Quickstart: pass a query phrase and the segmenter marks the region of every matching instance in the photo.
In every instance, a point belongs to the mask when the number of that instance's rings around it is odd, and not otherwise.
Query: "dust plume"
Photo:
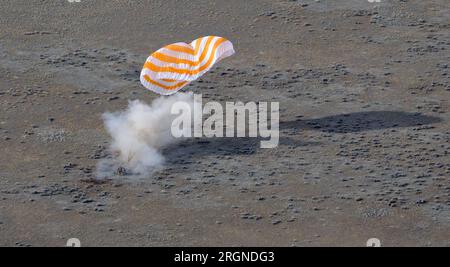
[[[154,171],[161,169],[165,161],[164,157],[161,153],[161,149],[180,140],[172,136],[171,129],[172,120],[178,115],[171,115],[171,109],[173,104],[179,102],[184,102],[189,104],[193,108],[194,102],[193,93],[179,93],[172,96],[166,96],[160,97],[155,100],[149,105],[138,100],[130,101],[128,108],[124,111],[103,114],[103,121],[108,132],[112,139],[110,148],[111,156],[101,161],[97,167],[97,174],[98,178],[105,178],[115,174],[122,175],[146,175],[150,174]]]

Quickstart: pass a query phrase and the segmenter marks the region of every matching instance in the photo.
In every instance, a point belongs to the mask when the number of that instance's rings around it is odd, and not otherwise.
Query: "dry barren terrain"
[[[368,238],[377,237],[387,246],[450,246],[450,9],[448,0],[381,0],[380,4],[362,0],[185,0],[82,0],[78,3],[65,0],[1,0],[0,9],[0,246],[64,246],[69,238],[79,238],[84,246],[364,246]],[[259,149],[259,140],[243,138],[191,139],[163,150],[167,160],[164,170],[138,180],[117,175],[103,180],[96,179],[96,164],[109,155],[110,138],[105,130],[101,116],[104,112],[124,110],[129,100],[138,99],[149,103],[158,96],[144,89],[139,82],[139,72],[148,54],[166,44],[182,41],[187,42],[205,35],[224,36],[233,42],[237,53],[187,88],[212,101],[278,101],[280,105],[280,146],[275,149]]]

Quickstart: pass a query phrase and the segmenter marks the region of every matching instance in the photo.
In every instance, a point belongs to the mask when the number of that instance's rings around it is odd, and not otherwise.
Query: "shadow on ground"
[[[163,153],[171,164],[186,160],[188,158],[198,158],[211,155],[220,156],[245,155],[251,155],[256,153],[260,148],[260,142],[264,139],[258,138],[203,138],[199,139],[194,139],[182,142],[182,143],[172,145],[164,149]],[[288,146],[294,148],[320,145],[320,142],[309,142],[296,140],[286,137],[284,137],[279,140],[279,146]]]
[[[296,131],[305,130],[314,130],[332,133],[351,133],[391,128],[414,127],[437,123],[442,120],[437,117],[429,116],[418,113],[410,113],[395,111],[372,111],[335,115],[315,119],[280,122],[280,130],[287,129]],[[166,148],[163,152],[172,164],[181,163],[189,163],[192,158],[199,158],[203,156],[213,155],[220,156],[243,155],[250,155],[256,153],[260,148],[260,144],[261,138],[203,138],[199,139],[192,139]],[[296,140],[288,137],[281,136],[279,146],[302,147],[321,145],[317,142],[309,142]]]
[[[361,112],[328,116],[326,117],[314,119],[283,122],[280,123],[280,129],[309,130],[315,130],[332,133],[350,133],[367,131],[391,128],[396,128],[415,127],[437,123],[443,120],[439,118],[418,113],[411,113],[396,111],[371,111],[369,112]]]

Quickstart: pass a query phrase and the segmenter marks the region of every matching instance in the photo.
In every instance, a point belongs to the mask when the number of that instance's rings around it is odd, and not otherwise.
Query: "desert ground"
[[[1,0],[0,9],[0,246],[65,246],[68,238],[78,238],[84,246],[364,246],[369,238],[379,238],[384,246],[450,246],[450,8],[448,0],[383,0],[372,3],[366,0],[134,0],[79,0]],[[175,42],[188,42],[206,35],[224,36],[234,43],[236,54],[220,63],[210,72],[183,90],[202,94],[209,101],[276,101],[280,103],[280,145],[274,149],[261,149],[256,138],[194,138],[166,148],[163,152],[167,160],[163,169],[140,180],[118,175],[99,180],[96,171],[97,162],[109,156],[110,139],[102,120],[102,113],[125,110],[130,100],[137,99],[150,103],[159,96],[140,85],[139,74],[147,55],[163,46]]]

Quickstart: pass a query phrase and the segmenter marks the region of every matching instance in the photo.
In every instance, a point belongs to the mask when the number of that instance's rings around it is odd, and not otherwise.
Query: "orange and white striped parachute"
[[[170,95],[175,93],[191,82],[197,79],[211,69],[219,61],[234,54],[235,52],[232,43],[228,40],[224,38],[215,36],[207,36],[195,40],[189,44],[181,42],[168,45],[151,54],[146,61],[141,73],[140,79],[142,84],[148,89],[162,95]]]

